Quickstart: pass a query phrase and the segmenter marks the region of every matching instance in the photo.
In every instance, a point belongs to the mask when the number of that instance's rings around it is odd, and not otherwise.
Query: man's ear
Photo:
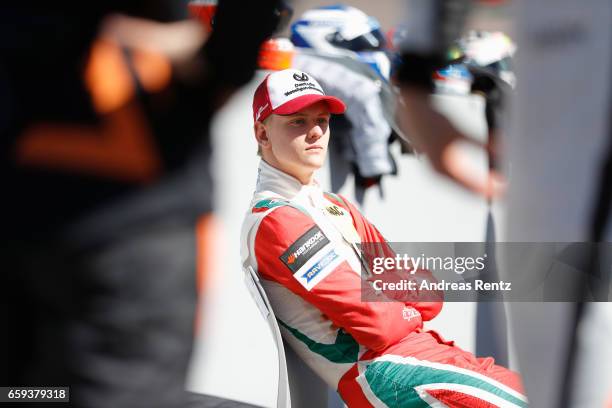
[[[268,147],[270,143],[266,126],[263,122],[257,121],[254,124],[254,131],[256,139],[259,145],[263,147]]]

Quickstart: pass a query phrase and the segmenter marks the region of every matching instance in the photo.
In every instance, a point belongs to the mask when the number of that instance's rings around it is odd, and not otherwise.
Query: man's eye
[[[296,119],[289,122],[293,125],[300,126],[305,124],[305,120],[303,119]]]
[[[317,121],[318,124],[327,124],[329,120],[328,118],[319,118]]]

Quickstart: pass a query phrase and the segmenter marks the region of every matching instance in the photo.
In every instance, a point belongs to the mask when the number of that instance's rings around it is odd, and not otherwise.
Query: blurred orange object
[[[218,1],[216,0],[191,0],[188,4],[189,13],[193,17],[197,19],[203,24],[208,34],[212,32],[214,16],[216,12]]]
[[[154,181],[162,172],[162,161],[151,128],[146,119],[145,114],[136,96],[136,88],[141,87],[149,93],[160,92],[170,83],[172,75],[172,65],[163,55],[141,50],[133,50],[127,57],[119,45],[113,41],[101,39],[93,43],[85,71],[84,81],[91,96],[93,105],[101,120],[95,125],[48,122],[36,122],[25,129],[15,148],[16,161],[23,166],[60,169],[133,183],[148,183]]]
[[[285,38],[272,38],[263,43],[260,49],[258,60],[258,65],[260,69],[275,70],[282,70],[291,68],[293,60],[293,56],[295,55],[295,48],[289,39]]]

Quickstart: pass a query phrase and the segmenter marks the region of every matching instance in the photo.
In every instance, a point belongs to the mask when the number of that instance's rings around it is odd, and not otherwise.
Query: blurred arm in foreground
[[[402,52],[402,64],[397,75],[402,97],[398,111],[399,120],[415,149],[427,156],[435,170],[465,187],[489,198],[500,194],[502,177],[492,170],[487,174],[480,174],[472,169],[462,149],[463,144],[473,144],[484,150],[491,150],[489,146],[469,138],[450,123],[446,117],[434,109],[429,97],[433,89],[432,73],[450,63],[447,53],[452,43],[460,37],[466,15],[469,9],[469,1],[464,0],[436,1],[425,2],[417,0],[410,0],[408,4],[408,18],[405,25],[409,31],[400,47]]]
[[[0,383],[25,386],[38,384],[70,386],[70,402],[73,407],[162,408],[194,406],[196,397],[185,392],[185,383],[192,347],[197,306],[196,273],[209,235],[213,203],[208,130],[212,115],[234,90],[251,80],[260,43],[275,28],[275,0],[252,2],[220,1],[215,32],[208,37],[196,22],[187,20],[187,6],[181,1],[167,0],[82,3],[32,1],[25,6],[14,2],[0,6],[0,88],[1,180],[3,187],[3,235],[0,247],[4,273],[0,277],[0,294],[5,306],[0,309],[0,323],[11,330],[0,338]],[[206,275],[201,268],[197,277]]]

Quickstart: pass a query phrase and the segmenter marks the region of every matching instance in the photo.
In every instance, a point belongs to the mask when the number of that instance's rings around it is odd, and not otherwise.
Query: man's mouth
[[[317,145],[313,145],[306,148],[307,151],[312,150],[321,150],[324,148],[321,146]]]

